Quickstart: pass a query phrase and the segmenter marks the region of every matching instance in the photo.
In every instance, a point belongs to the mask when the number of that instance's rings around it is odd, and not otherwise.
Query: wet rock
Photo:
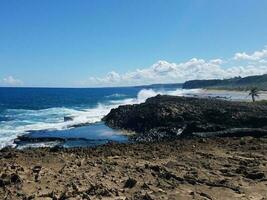
[[[64,118],[64,122],[71,121],[73,121],[74,118],[70,116],[65,116]]]
[[[50,148],[50,152],[58,152],[64,149],[62,148],[64,147],[62,147],[58,145],[55,146]]]

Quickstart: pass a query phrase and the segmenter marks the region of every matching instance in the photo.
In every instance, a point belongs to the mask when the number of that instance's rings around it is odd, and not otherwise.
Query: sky
[[[261,0],[143,0],[29,0],[25,1],[13,0],[0,0],[0,86],[49,87],[90,87],[138,85],[156,83],[177,83],[193,79],[227,78],[235,76],[246,76],[267,73],[267,0]]]

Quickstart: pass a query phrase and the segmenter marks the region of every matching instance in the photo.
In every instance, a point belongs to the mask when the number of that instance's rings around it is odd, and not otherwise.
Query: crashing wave
[[[111,100],[104,104],[100,103],[93,108],[84,109],[64,108],[66,107],[44,109],[40,110],[11,109],[5,110],[5,117],[13,119],[14,120],[4,121],[0,122],[0,149],[6,146],[13,145],[13,140],[19,136],[27,133],[31,131],[56,130],[60,130],[69,129],[80,125],[100,122],[103,117],[109,113],[111,109],[116,108],[121,105],[134,104],[142,103],[146,101],[146,99],[155,96],[159,94],[164,95],[164,94],[169,95],[181,96],[187,93],[196,93],[200,90],[187,90],[179,89],[171,91],[163,91],[165,90],[158,91],[151,89],[143,89],[138,93],[136,98],[127,98],[119,100]],[[72,120],[68,121],[64,121],[64,116],[71,116]]]

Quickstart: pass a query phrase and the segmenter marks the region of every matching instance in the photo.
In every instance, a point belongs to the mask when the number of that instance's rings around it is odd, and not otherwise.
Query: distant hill
[[[158,88],[166,89],[177,88],[181,88],[183,87],[183,83],[170,83],[168,84],[155,84],[147,85],[135,86],[136,88],[149,89],[160,89]]]
[[[250,76],[242,78],[243,77],[238,77],[227,79],[222,79],[202,80],[195,80],[187,81],[183,84],[183,88],[186,89],[203,88],[232,89],[246,89],[252,87],[257,87],[262,90],[267,90],[267,74],[263,74],[265,75]]]

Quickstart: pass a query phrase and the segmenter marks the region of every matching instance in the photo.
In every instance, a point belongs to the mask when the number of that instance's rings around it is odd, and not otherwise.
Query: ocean
[[[70,88],[0,88],[0,148],[7,146],[11,146],[20,148],[29,147],[49,146],[60,145],[65,147],[88,146],[92,146],[106,143],[110,141],[126,142],[128,138],[117,130],[112,130],[104,125],[101,120],[112,108],[116,108],[120,105],[143,103],[147,98],[152,97],[158,94],[165,94],[182,96],[183,95],[190,95],[198,92],[198,90],[184,90],[180,88],[163,88],[162,86],[158,88],[136,87],[106,88],[86,88],[82,89]],[[31,138],[46,138],[46,141],[31,140],[31,142],[25,141],[18,142],[17,138],[22,135],[26,135]],[[71,117],[71,120],[64,120],[64,117]]]

